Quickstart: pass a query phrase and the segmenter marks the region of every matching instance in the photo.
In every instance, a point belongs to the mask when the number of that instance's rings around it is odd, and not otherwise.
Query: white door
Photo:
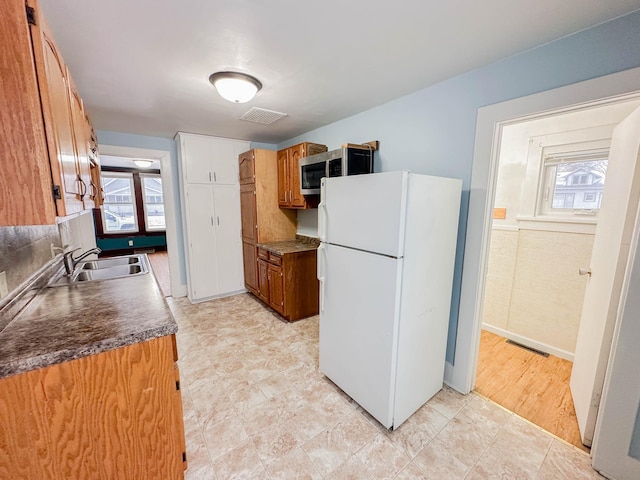
[[[213,183],[220,184],[238,184],[239,180],[238,175],[238,153],[236,153],[235,143],[229,140],[217,139],[210,139],[210,156],[213,167]]]
[[[596,233],[594,239],[590,269],[591,273],[585,292],[570,384],[583,443],[590,445],[593,439],[594,432],[613,334],[624,276],[637,212],[640,193],[639,170],[637,166],[638,153],[640,145],[640,109],[636,109],[614,129],[609,157],[609,164]]]
[[[209,137],[198,135],[190,135],[180,134],[184,161],[186,181],[188,183],[198,183],[205,184],[212,183],[212,177],[211,142]]]
[[[186,194],[188,199],[187,212],[188,265],[188,287],[190,299],[200,299],[210,297],[218,293],[217,274],[218,269],[216,252],[215,217],[213,189],[210,185],[191,184],[187,186]]]
[[[321,287],[320,310],[319,366],[322,372],[382,424],[388,428],[392,426],[394,392],[392,387],[395,383],[399,293],[400,295],[399,277],[402,265],[402,260],[322,243],[318,251],[318,275]]]
[[[406,213],[406,190],[408,178],[408,172],[388,172],[373,174],[328,178],[323,180],[322,196],[319,208],[319,235],[321,240],[332,244],[341,245],[400,258],[403,254],[405,211]]]
[[[214,194],[216,242],[218,289],[217,294],[224,294],[238,291],[244,289],[242,248],[241,235],[241,221],[239,191],[239,185],[221,185],[213,187]]]
[[[640,323],[638,319],[640,315],[640,297],[637,293],[640,289],[640,255],[638,255],[638,225],[631,248],[632,255],[623,288],[620,317],[615,330],[611,358],[607,372],[603,398],[596,429],[596,438],[592,451],[594,467],[610,478],[620,480],[634,480],[640,478],[640,376],[637,369],[640,364]]]

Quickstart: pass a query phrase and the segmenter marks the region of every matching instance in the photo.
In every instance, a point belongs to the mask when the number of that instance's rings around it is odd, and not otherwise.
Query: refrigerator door
[[[324,178],[322,182],[318,224],[320,240],[324,242],[372,252],[399,258],[403,256],[405,224],[406,196],[408,173],[402,171],[329,178]]]
[[[323,244],[319,252],[318,265],[321,284],[320,337],[319,345],[320,369],[323,373],[381,423],[389,429],[393,424],[393,410],[396,367],[400,289],[400,280],[403,260],[327,244]]]

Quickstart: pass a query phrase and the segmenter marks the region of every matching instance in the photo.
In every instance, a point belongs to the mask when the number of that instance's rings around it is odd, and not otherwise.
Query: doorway
[[[160,274],[164,279],[163,295],[167,296],[180,297],[186,295],[186,283],[183,279],[184,263],[180,256],[181,235],[178,226],[174,180],[178,177],[174,171],[176,166],[171,164],[171,152],[167,150],[161,150],[113,145],[100,144],[99,149],[102,156],[120,157],[131,162],[131,158],[148,159],[154,161],[157,169],[159,169],[163,190],[163,198],[166,240],[166,251],[164,255],[158,255],[158,259],[149,260],[157,265],[155,271],[164,272]]]
[[[494,217],[487,240],[487,274],[482,286],[482,329],[476,388],[483,394],[575,445],[580,446],[580,436],[575,433],[577,424],[569,387],[571,363],[576,346],[586,278],[578,278],[578,270],[588,274],[590,262],[590,249],[599,219],[599,204],[605,176],[608,145],[614,127],[636,109],[639,103],[636,96],[559,114],[549,113],[535,120],[512,121],[502,129],[500,141],[495,147],[498,162],[493,174],[494,194]],[[523,345],[553,355],[548,359],[535,358],[529,367],[532,352],[520,353],[490,332],[500,334]],[[618,214],[604,208],[600,219],[606,226]],[[624,171],[614,160],[609,165],[609,171],[618,179]],[[529,146],[514,149],[513,137]],[[600,347],[594,344],[591,356],[598,359]],[[593,401],[577,395],[581,407]],[[578,346],[584,357],[584,338]],[[582,430],[582,440],[593,438]],[[515,128],[515,138],[509,131]]]

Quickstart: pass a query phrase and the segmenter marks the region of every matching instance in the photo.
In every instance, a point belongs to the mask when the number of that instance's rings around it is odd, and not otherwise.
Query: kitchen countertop
[[[43,288],[16,317],[12,319],[0,333],[0,378],[95,354],[176,333],[178,328],[150,268],[148,274],[75,285]]]
[[[273,253],[281,255],[292,253],[308,251],[317,249],[319,244],[319,240],[311,237],[298,236],[294,239],[274,242],[258,243],[257,247],[262,248]]]

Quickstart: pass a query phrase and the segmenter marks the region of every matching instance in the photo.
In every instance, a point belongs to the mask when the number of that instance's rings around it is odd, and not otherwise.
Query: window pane
[[[113,233],[134,232],[138,231],[135,212],[135,198],[133,194],[132,176],[127,174],[123,175],[108,174],[102,173],[102,185],[104,193],[103,216],[103,228],[105,233]]]
[[[164,230],[166,227],[163,200],[163,196],[162,181],[160,176],[144,175],[142,179],[146,226],[147,230]]]
[[[580,209],[595,210],[600,208],[607,167],[607,159],[560,163],[556,165],[555,178],[555,183],[553,187],[553,196],[552,209]]]

